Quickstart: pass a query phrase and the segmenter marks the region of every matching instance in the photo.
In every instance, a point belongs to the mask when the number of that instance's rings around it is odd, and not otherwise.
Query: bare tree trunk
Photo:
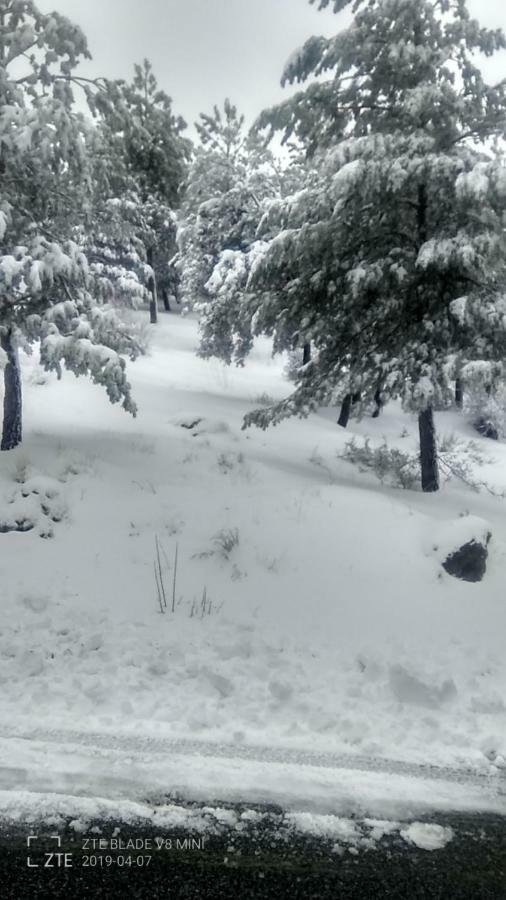
[[[433,412],[432,407],[428,407],[419,413],[420,457],[422,490],[425,492],[435,492],[439,490],[439,477],[437,453],[436,436]]]
[[[346,428],[348,424],[351,412],[353,406],[361,401],[361,392],[354,392],[356,393],[346,395],[342,402],[340,414],[338,421],[339,426]]]
[[[457,378],[455,384],[455,402],[458,409],[462,410],[463,406],[463,400],[464,388],[462,380],[459,378]]]
[[[435,492],[439,490],[439,476],[435,427],[432,407],[428,406],[425,410],[420,411],[418,419],[419,423],[420,449],[421,478],[422,490],[426,492]],[[427,187],[425,183],[418,184],[417,220],[418,242],[421,247],[428,238],[427,223],[427,216],[428,202]],[[414,43],[422,43],[421,38]]]
[[[311,361],[311,345],[308,341],[308,343],[304,344],[303,351],[303,365],[305,365]]]
[[[22,437],[22,389],[18,350],[12,340],[12,331],[0,336],[0,344],[2,349],[6,354],[8,360],[4,370],[4,403],[3,428],[0,449],[4,451],[13,449],[21,443]]]
[[[168,292],[166,288],[162,288],[162,298],[164,306],[165,311],[167,312],[171,312],[171,309]]]
[[[379,387],[374,394],[375,409],[372,414],[372,418],[377,418],[380,416],[383,404],[382,403],[381,394],[381,390]]]
[[[348,424],[350,416],[352,403],[352,394],[347,394],[344,398],[342,402],[341,409],[337,424],[344,428],[346,428]]]
[[[157,292],[156,281],[153,266],[153,248],[149,247],[147,251],[147,261],[152,270],[152,274],[149,279],[148,284],[148,289],[151,295],[150,304],[150,324],[156,324],[158,320],[158,311]]]

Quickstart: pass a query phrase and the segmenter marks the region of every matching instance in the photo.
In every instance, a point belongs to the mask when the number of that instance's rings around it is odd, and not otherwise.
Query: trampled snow
[[[330,790],[321,770],[301,785],[297,754],[331,754],[353,758],[470,770],[500,786],[506,770],[506,688],[504,567],[506,560],[506,501],[452,482],[437,495],[391,489],[336,456],[354,432],[414,450],[417,422],[389,406],[380,418],[337,428],[335,409],[284,423],[269,431],[241,430],[243,413],[289,393],[282,360],[271,360],[269,344],[261,342],[243,370],[196,358],[197,327],[193,317],[165,316],[155,329],[150,353],[128,368],[140,414],[135,420],[109,403],[100,388],[70,374],[41,377],[34,359],[24,358],[26,432],[22,448],[0,456],[0,570],[2,613],[0,632],[0,763],[15,790],[92,796],[94,777],[101,796],[108,798],[107,772],[122,784],[109,795],[126,803],[136,799],[135,784],[176,793],[180,787],[200,800],[221,777],[220,797],[258,799],[272,790],[289,807],[290,790],[303,804],[292,809],[324,815],[352,813],[354,793],[379,818],[389,799],[388,766],[372,781],[333,773]],[[484,529],[492,533],[487,575],[479,585],[460,582],[443,572],[440,548]],[[506,488],[506,447],[477,437],[456,412],[438,415],[438,430],[476,438],[494,459],[479,472],[500,490]],[[499,808],[501,801],[455,782],[443,797],[424,789],[422,808],[429,808],[431,792],[438,807]],[[405,812],[416,789],[406,774],[407,785],[389,782]],[[178,740],[198,747],[187,758],[162,748]],[[212,747],[229,749],[220,766]],[[6,530],[22,520],[32,530]],[[259,767],[268,749],[272,768]],[[0,807],[14,800],[5,790]],[[286,760],[282,776],[275,760]]]

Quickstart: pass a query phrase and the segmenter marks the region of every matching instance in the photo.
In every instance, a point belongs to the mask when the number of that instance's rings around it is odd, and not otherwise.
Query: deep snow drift
[[[110,405],[100,389],[67,373],[62,382],[42,373],[34,360],[23,358],[25,385],[25,440],[21,449],[0,456],[0,524],[26,520],[33,530],[0,534],[1,625],[0,630],[0,736],[16,738],[55,731],[82,734],[216,742],[235,746],[350,754],[472,769],[497,776],[506,768],[506,600],[504,590],[506,555],[506,501],[452,482],[436,496],[389,488],[336,456],[353,432],[414,450],[417,422],[390,406],[378,420],[366,419],[344,431],[335,425],[335,409],[264,432],[241,430],[243,413],[291,390],[280,360],[271,360],[268,343],[260,343],[244,370],[196,358],[197,324],[191,317],[164,316],[153,332],[150,354],[128,368],[140,414],[136,420]],[[469,513],[493,532],[487,575],[481,584],[459,582],[442,571],[440,553],[449,534],[467,527]],[[478,473],[499,489],[506,488],[506,446],[477,438],[493,461]],[[438,415],[439,430],[476,438],[463,418],[451,413]],[[157,538],[168,607],[161,614],[154,572]],[[19,739],[1,741],[2,765],[15,766],[20,754]],[[171,612],[175,547],[178,551],[175,612]],[[173,785],[169,766],[163,784]]]

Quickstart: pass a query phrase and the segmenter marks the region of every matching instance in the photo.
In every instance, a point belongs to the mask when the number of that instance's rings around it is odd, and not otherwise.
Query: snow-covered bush
[[[474,427],[481,435],[496,440],[503,440],[506,436],[506,385],[500,383],[495,391],[488,393],[485,387],[479,387],[466,391],[465,411]]]
[[[223,558],[228,560],[233,550],[238,546],[240,541],[239,536],[239,531],[236,527],[229,529],[223,529],[214,536],[213,541],[217,549],[217,551]]]
[[[484,489],[493,494],[500,495],[486,482],[477,479],[474,473],[476,469],[492,461],[484,455],[479,445],[474,441],[464,441],[452,433],[441,437],[438,443],[438,458],[441,470],[446,480],[456,478],[475,491]]]
[[[67,505],[62,490],[62,486],[54,478],[36,474],[28,476],[28,469],[25,477],[20,470],[15,473],[16,486],[8,497],[6,502],[0,502],[0,534],[11,532],[27,532],[35,529],[41,538],[52,538],[54,534],[53,525],[62,521],[67,515]]]
[[[420,462],[418,454],[405,452],[395,447],[390,447],[386,441],[376,447],[372,447],[367,437],[361,445],[354,437],[345,444],[343,450],[338,454],[340,458],[352,463],[362,471],[372,471],[382,483],[398,488],[415,490],[419,489],[419,472]],[[476,478],[475,469],[490,461],[483,454],[479,446],[473,441],[466,442],[451,434],[442,436],[438,443],[438,461],[445,481],[456,479],[475,491],[485,490],[497,496],[502,496],[487,483]]]
[[[372,471],[382,483],[386,483],[391,486],[406,489],[416,489],[419,481],[419,461],[416,454],[407,453],[396,448],[389,447],[385,440],[379,447],[372,447],[369,439],[365,439],[363,444],[359,444],[355,438],[346,443],[338,457],[354,464],[362,471]]]

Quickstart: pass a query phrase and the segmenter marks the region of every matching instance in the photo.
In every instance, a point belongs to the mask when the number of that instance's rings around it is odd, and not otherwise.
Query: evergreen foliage
[[[137,274],[84,253],[101,241],[94,202],[96,197],[95,166],[97,135],[87,119],[75,109],[73,91],[77,84],[91,90],[92,84],[74,72],[80,60],[90,56],[82,31],[56,12],[44,16],[30,0],[12,0],[0,3],[0,331],[5,371],[3,449],[10,449],[21,441],[21,383],[19,374],[18,347],[28,350],[39,343],[42,366],[61,375],[63,365],[77,375],[87,374],[106,389],[110,400],[134,414],[136,409],[126,375],[123,353],[134,359],[139,350],[127,327],[116,315],[110,301],[136,303],[144,290]]]
[[[123,81],[103,82],[99,91],[88,90],[90,107],[99,117],[99,132],[102,144],[97,163],[107,184],[106,195],[115,199],[116,227],[111,229],[111,206],[108,211],[109,224],[108,233],[113,235],[108,252],[120,262],[125,255],[134,255],[136,265],[140,261],[147,266],[144,277],[150,300],[151,322],[157,322],[158,292],[168,293],[171,280],[169,261],[175,251],[176,228],[175,209],[180,203],[184,191],[191,146],[183,134],[187,124],[173,113],[171,98],[159,88],[150,63],[145,59],[143,64],[135,66],[133,82],[129,84]]]
[[[266,241],[249,274],[239,314],[219,323],[235,347],[235,360],[241,364],[252,342],[233,340],[249,323],[252,333],[273,336],[275,350],[288,349],[297,333],[301,343],[311,342],[315,350],[311,362],[300,369],[294,393],[286,400],[246,416],[246,423],[265,427],[293,414],[306,415],[321,405],[334,404],[350,393],[358,393],[368,405],[380,387],[383,398],[401,397],[406,408],[424,410],[453,403],[455,379],[477,360],[485,361],[490,376],[502,378],[506,347],[505,232],[506,168],[497,138],[505,133],[506,86],[487,86],[473,58],[478,51],[489,56],[506,45],[503,33],[482,28],[470,17],[465,0],[354,0],[352,25],[333,38],[313,38],[288,61],[282,80],[292,83],[321,75],[303,91],[261,116],[258,126],[282,131],[285,140],[299,139],[308,147],[314,166],[302,191],[270,208],[258,235]],[[336,11],[348,4],[337,2]]]
[[[245,254],[254,240],[265,200],[278,195],[284,174],[274,155],[257,135],[248,135],[244,125],[244,117],[238,113],[237,109],[227,98],[221,110],[215,106],[212,114],[202,114],[196,126],[200,139],[190,171],[186,198],[181,211],[178,240],[179,250],[175,263],[181,275],[181,297],[186,306],[205,310],[213,292],[208,285],[221,254]]]

